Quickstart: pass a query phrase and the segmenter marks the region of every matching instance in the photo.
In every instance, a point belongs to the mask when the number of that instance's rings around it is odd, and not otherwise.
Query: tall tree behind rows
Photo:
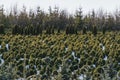
[[[82,8],[78,8],[80,9],[76,11],[75,18],[75,23],[78,29],[81,30],[83,27],[83,23],[84,25],[83,20]]]
[[[104,13],[101,9],[101,11],[96,12],[93,10],[87,14],[83,14],[82,8],[79,8],[74,15],[70,15],[66,10],[60,10],[59,7],[55,6],[54,8],[49,7],[49,12],[47,12],[43,11],[40,7],[37,7],[35,11],[31,9],[29,10],[29,14],[26,10],[26,8],[24,5],[21,11],[17,9],[17,5],[11,9],[10,13],[6,15],[4,12],[4,6],[1,6],[0,9],[0,24],[4,24],[5,28],[9,27],[12,28],[12,26],[17,24],[18,26],[24,28],[22,27],[27,27],[31,25],[33,25],[33,27],[37,28],[37,25],[39,25],[41,26],[43,30],[45,30],[50,26],[52,26],[55,30],[57,29],[59,33],[61,29],[62,30],[65,30],[67,26],[71,26],[71,25],[79,31],[83,29],[85,29],[84,26],[86,27],[86,30],[88,30],[92,31],[93,26],[96,25],[96,26],[98,30],[102,30],[105,27],[106,30],[120,30],[120,18],[119,20],[120,15],[120,11],[118,10],[116,13],[112,14]],[[101,14],[103,15],[100,15]]]

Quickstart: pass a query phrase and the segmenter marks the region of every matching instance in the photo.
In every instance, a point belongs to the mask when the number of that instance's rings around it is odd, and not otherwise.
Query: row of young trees
[[[10,13],[5,14],[4,12],[4,8],[2,5],[0,8],[0,24],[2,24],[4,25],[6,29],[12,29],[12,33],[15,34],[29,34],[36,35],[41,33],[45,30],[47,34],[55,33],[54,32],[54,30],[57,30],[59,34],[61,29],[66,31],[66,34],[77,34],[77,31],[83,30],[83,33],[86,33],[86,30],[91,31],[95,30],[94,29],[94,26],[96,26],[96,29],[102,31],[103,31],[104,34],[106,30],[120,30],[120,13],[117,9],[115,14],[109,14],[103,12],[105,11],[101,10],[97,11],[99,12],[95,12],[93,9],[90,13],[86,14],[83,14],[82,8],[79,8],[74,15],[69,14],[66,10],[60,10],[58,6],[57,8],[56,5],[54,9],[53,10],[50,6],[49,8],[49,12],[47,13],[44,11],[39,8],[41,7],[37,7],[37,8],[36,12],[31,9],[30,10],[29,12],[26,11],[26,7],[24,5],[22,11],[19,12],[17,9],[17,6],[14,7],[10,12]],[[1,30],[0,33],[2,33]]]
[[[32,25],[25,27],[21,27],[17,25],[14,25],[12,29],[12,34],[16,35],[14,34],[28,35],[38,35],[43,33],[43,28],[39,25],[35,26],[35,27]],[[77,34],[77,29],[78,28],[74,27],[74,25],[70,25],[72,26],[67,26],[65,30],[65,33],[68,34]],[[46,27],[45,33],[48,34],[54,34],[55,33],[53,25],[52,28],[50,25],[47,29]],[[4,28],[5,26],[4,25],[0,25],[0,34],[4,34],[5,32]],[[98,27],[94,26],[92,32],[95,36],[97,33],[97,28]],[[85,34],[86,34],[87,30],[85,26],[82,30],[82,33]],[[60,29],[58,27],[57,32],[58,33],[60,33]],[[105,28],[103,31],[103,34],[105,34]]]

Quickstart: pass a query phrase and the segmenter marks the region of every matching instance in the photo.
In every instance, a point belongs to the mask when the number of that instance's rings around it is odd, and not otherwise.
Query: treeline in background
[[[13,7],[10,11],[10,13],[5,14],[5,11],[3,6],[1,6],[0,9],[0,34],[9,33],[15,34],[28,35],[36,35],[44,33],[48,34],[61,33],[65,32],[67,34],[76,34],[79,32],[77,31],[82,31],[84,35],[87,31],[90,31],[94,33],[95,36],[97,33],[97,31],[102,31],[104,35],[106,31],[119,31],[120,29],[120,13],[119,9],[116,9],[116,10],[113,14],[111,13],[104,12],[102,9],[97,12],[96,12],[93,10],[91,10],[88,14],[84,14],[82,10],[82,8],[80,8],[77,10],[76,10],[75,14],[70,14],[65,10],[60,10],[58,6],[57,8],[56,6],[53,8],[49,7],[48,12],[46,12],[39,7],[36,8],[36,11],[33,11],[31,8],[28,13],[26,10],[26,8],[24,5],[23,8],[20,12],[17,8],[17,6]]]

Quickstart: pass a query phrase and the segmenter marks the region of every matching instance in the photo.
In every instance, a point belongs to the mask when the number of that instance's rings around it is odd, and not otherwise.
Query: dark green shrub
[[[54,26],[52,26],[51,31],[52,34],[54,34]]]
[[[4,32],[4,25],[2,23],[0,26],[0,34],[4,34],[5,30]]]
[[[84,25],[83,30],[83,34],[86,34],[86,27]]]
[[[18,25],[14,25],[12,29],[12,34],[19,34],[20,32],[20,27]]]
[[[102,33],[105,34],[106,30],[106,29],[105,25],[102,29]]]
[[[58,28],[57,31],[57,33],[60,33],[60,28]]]
[[[97,34],[97,26],[95,24],[93,27],[93,31],[92,32],[94,35],[95,37]]]

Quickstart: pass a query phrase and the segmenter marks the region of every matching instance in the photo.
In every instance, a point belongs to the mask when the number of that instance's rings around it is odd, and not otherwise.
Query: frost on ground
[[[9,49],[9,44],[6,44],[6,47],[8,51]]]
[[[109,57],[105,55],[104,60],[106,61],[108,58]]]
[[[1,63],[0,64],[1,67],[4,63],[4,60],[0,58]]]

